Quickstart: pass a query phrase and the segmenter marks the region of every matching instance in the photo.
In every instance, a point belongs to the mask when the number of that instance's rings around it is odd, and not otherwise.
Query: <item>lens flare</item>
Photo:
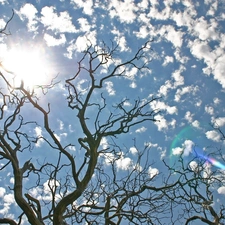
[[[216,159],[209,157],[198,154],[200,157],[204,159],[210,163],[214,166],[219,168],[225,170],[225,165],[216,160]]]
[[[197,128],[192,126],[191,125],[183,128],[176,136],[172,142],[170,148],[170,166],[173,166],[176,162],[177,157],[175,156],[180,154],[178,153],[183,153],[183,156],[185,156],[187,160],[190,160],[189,154],[192,155],[191,153],[195,153],[198,157],[204,159],[205,161],[218,168],[225,170],[225,165],[220,162],[214,158],[205,155],[204,153],[205,153],[203,149],[196,146],[194,144],[199,144],[204,143],[205,146],[210,146],[210,144],[209,140],[205,137],[205,132],[212,128],[207,124],[201,124],[201,126]],[[193,143],[191,147],[191,152],[184,143],[188,141]]]
[[[2,68],[4,72],[14,75],[13,82],[15,86],[19,86],[22,80],[25,88],[32,88],[35,86],[40,86],[48,83],[51,78],[52,70],[50,66],[50,62],[47,57],[44,53],[45,53],[42,47],[37,45],[36,47],[27,47],[16,46],[8,51],[4,56],[0,57],[2,60],[0,67]]]

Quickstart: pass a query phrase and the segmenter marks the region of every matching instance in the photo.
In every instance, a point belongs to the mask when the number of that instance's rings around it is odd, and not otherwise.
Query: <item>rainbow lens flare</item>
[[[209,157],[201,155],[198,155],[203,158],[214,166],[215,166],[221,169],[225,170],[225,165],[216,160],[216,159]]]
[[[201,127],[197,128],[192,126],[191,125],[183,128],[176,136],[172,142],[171,146],[170,147],[170,166],[173,166],[176,160],[176,156],[173,151],[174,149],[178,148],[182,149],[184,146],[185,141],[189,140],[195,144],[199,144],[204,143],[205,146],[210,146],[210,140],[206,139],[205,132],[210,129],[211,129],[210,125],[206,124],[201,124]],[[225,170],[225,165],[220,162],[214,158],[208,156],[204,154],[204,151],[200,148],[194,145],[191,148],[194,149],[195,153],[199,157],[207,161],[208,162],[212,165],[223,170]],[[193,154],[193,150],[190,151],[190,149],[183,155],[189,160],[191,158],[188,158],[189,154]]]

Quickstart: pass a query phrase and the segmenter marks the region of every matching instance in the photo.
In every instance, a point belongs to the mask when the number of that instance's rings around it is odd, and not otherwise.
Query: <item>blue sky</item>
[[[202,154],[207,154],[214,147],[220,147],[224,150],[224,143],[220,134],[209,125],[215,122],[223,129],[225,124],[225,3],[221,0],[182,1],[176,0],[161,1],[153,0],[124,0],[100,1],[86,0],[28,1],[0,0],[0,26],[1,28],[10,17],[13,9],[15,14],[8,27],[11,35],[6,37],[0,37],[0,59],[7,69],[19,74],[26,74],[27,85],[33,82],[37,85],[41,85],[55,77],[57,82],[75,74],[78,62],[89,40],[93,45],[100,45],[103,41],[110,46],[111,42],[118,43],[118,49],[116,55],[116,61],[129,59],[147,40],[153,40],[150,44],[152,51],[148,55],[151,60],[148,71],[139,72],[135,70],[127,70],[127,79],[113,79],[104,84],[104,94],[108,102],[112,104],[127,97],[126,105],[132,105],[134,98],[138,96],[142,99],[146,99],[153,95],[161,98],[149,105],[150,110],[161,110],[155,118],[161,122],[151,123],[145,123],[132,129],[129,134],[120,136],[119,143],[126,145],[129,151],[118,164],[118,170],[123,171],[128,169],[135,159],[136,151],[133,141],[136,137],[136,144],[140,149],[149,144],[152,158],[155,163],[149,170],[150,175],[163,171],[161,160],[164,159],[168,162],[173,162],[183,149],[187,158],[192,154],[195,144],[199,148]],[[42,96],[42,103],[52,102],[51,123],[56,134],[63,144],[73,140],[75,133],[78,137],[80,130],[76,126],[76,117],[74,113],[65,109],[65,85],[59,82],[48,96]],[[5,170],[6,177],[0,177],[0,196],[2,203],[0,207],[0,214],[14,214],[11,210],[14,203],[13,196],[7,188],[8,183],[13,183],[10,171]],[[40,116],[31,109],[23,111],[26,118],[33,118],[40,120]],[[81,74],[78,84],[82,91],[88,83],[85,74]],[[44,135],[41,126],[34,126],[28,131],[37,135]],[[225,186],[214,191],[218,194],[218,199],[225,196]],[[44,143],[40,141],[35,147],[39,152],[43,151]],[[74,142],[75,146],[71,151],[79,155],[79,147]],[[107,146],[109,140],[105,139],[101,144]],[[39,193],[37,189],[32,193],[38,197]],[[21,156],[24,161],[31,155],[27,154],[26,159]],[[95,95],[97,102],[100,96]],[[222,163],[222,159],[218,158],[217,161]],[[20,72],[20,64],[24,65]],[[31,156],[38,158],[39,154]],[[17,56],[12,61],[13,55]],[[39,74],[45,74],[44,78]],[[52,154],[50,150],[48,156]]]

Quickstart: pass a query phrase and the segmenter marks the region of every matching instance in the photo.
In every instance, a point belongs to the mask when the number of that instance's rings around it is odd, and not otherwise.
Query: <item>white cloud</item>
[[[87,49],[89,43],[90,45],[90,42],[93,46],[96,45],[97,40],[96,38],[96,34],[97,36],[96,30],[89,32],[82,36],[80,35],[76,40],[74,44],[73,41],[67,49],[68,52],[69,50],[69,55],[67,56],[72,56],[73,51],[76,51],[81,52]]]
[[[9,2],[6,0],[0,0],[0,3],[3,5]]]
[[[122,157],[117,160],[116,161],[116,165],[118,169],[124,170],[128,170],[132,164],[132,162],[131,158],[127,157],[120,156]]]
[[[159,90],[159,94],[162,95],[167,96],[168,90],[173,88],[171,81],[167,80],[164,85],[161,86]]]
[[[198,172],[199,168],[199,166],[197,162],[195,161],[191,161],[189,164],[190,167],[192,171],[197,172]]]
[[[198,99],[200,100],[196,101],[195,105],[196,107],[200,107],[202,103],[202,100]]]
[[[134,155],[138,153],[138,150],[135,148],[137,147],[132,147],[128,150]]]
[[[118,17],[121,22],[124,23],[132,23],[136,19],[136,15],[135,11],[137,10],[135,3],[131,0],[126,0],[122,1],[116,0],[112,0],[111,2],[110,0],[109,9],[110,9],[109,14],[112,18],[117,17]]]
[[[40,127],[35,127],[34,132],[35,130],[36,137],[37,135],[38,140],[36,144],[36,147],[40,147],[41,145],[44,141],[41,137],[42,137],[42,128]]]
[[[107,81],[105,82],[106,86],[106,89],[108,93],[110,96],[115,95],[116,92],[115,91],[113,88],[113,83],[111,81]]]
[[[158,131],[160,131],[167,130],[169,127],[174,128],[176,124],[176,120],[174,119],[170,120],[172,121],[168,121],[161,115],[156,115],[155,118],[157,121],[158,122],[155,122],[156,127],[157,125]]]
[[[148,129],[146,127],[142,126],[142,127],[136,130],[135,132],[138,133],[142,133],[146,131]]]
[[[54,11],[56,11],[55,7],[51,6],[50,7],[46,6],[43,9],[42,7],[41,14],[42,14],[41,21],[45,27],[47,27],[48,30],[52,30],[60,33],[67,32],[72,33],[77,32],[76,28],[75,27],[72,23],[72,19],[67,11],[61,12],[60,12],[58,17],[58,14]]]
[[[3,29],[5,27],[6,21],[5,23],[4,19],[0,19],[0,29]]]
[[[145,142],[144,145],[145,146],[149,148],[154,147],[158,147],[158,144],[156,142],[155,144],[150,142]]]
[[[115,35],[114,41],[118,43],[118,47],[120,48],[120,51],[128,51],[130,50],[128,46],[127,48],[127,43],[126,38],[123,32],[122,32],[117,28],[119,27],[113,27],[115,28],[111,30],[111,33]]]
[[[1,208],[0,210],[0,214],[5,215],[7,214],[10,209],[10,204],[5,203],[2,210]]]
[[[6,191],[5,188],[1,187],[0,188],[0,198],[1,198],[5,195]]]
[[[181,96],[185,94],[190,92],[191,89],[190,86],[188,87],[184,87],[180,89],[177,89],[175,96],[175,99],[173,99],[177,102],[179,102],[181,98]]]
[[[191,152],[192,153],[194,143],[190,140],[185,140],[184,145],[183,143],[184,153],[183,152],[184,156],[188,156]]]
[[[155,119],[160,122],[157,122],[155,123],[158,129],[158,131],[162,131],[164,129],[168,129],[168,125],[166,119],[161,115],[157,115],[156,114]]]
[[[207,163],[204,163],[203,169],[204,167],[203,174],[203,178],[210,178],[212,174],[211,167],[213,166],[211,164],[206,162]]]
[[[204,59],[207,65],[212,65],[216,58],[216,56],[211,50],[211,49],[206,41],[201,41],[198,39],[193,40],[195,41],[190,41],[189,44],[190,50],[193,56],[197,57],[199,59]]]
[[[205,108],[205,112],[209,114],[209,115],[213,115],[214,113],[214,108],[210,106],[206,105]]]
[[[223,187],[219,187],[217,191],[220,195],[221,194],[225,195],[225,186],[221,186]]]
[[[195,17],[197,13],[195,9],[194,8],[194,4],[191,6],[189,6],[184,9],[185,10],[180,11],[176,11],[172,12],[171,17],[174,21],[178,27],[186,26],[187,27],[190,29],[192,29],[194,20],[193,18]],[[184,5],[184,0],[183,3]]]
[[[209,131],[208,131],[205,133],[207,138],[216,142],[219,142],[221,139],[220,135],[217,131],[213,130]]]
[[[77,87],[78,91],[82,93],[86,93],[87,91],[87,86],[88,80],[86,79],[82,79],[78,81],[80,82],[77,83]]]
[[[57,119],[57,120],[59,124],[59,129],[62,130],[63,130],[64,126],[64,124],[62,120]]]
[[[219,34],[216,31],[217,27],[217,23],[214,19],[210,20],[210,24],[202,17],[198,18],[196,18],[195,22],[193,27],[194,33],[200,40],[205,40],[214,39],[214,40],[218,38],[217,35]]]
[[[137,84],[133,81],[129,86],[132,88],[136,88],[137,86]]]
[[[176,48],[174,52],[174,54],[176,61],[180,62],[182,64],[186,64],[188,62],[189,58],[190,57],[185,56],[183,50],[182,52],[180,48]]]
[[[68,146],[68,149],[72,151],[76,151],[76,147],[74,146]]]
[[[192,126],[198,128],[200,128],[200,122],[196,120],[192,122]]]
[[[91,27],[89,24],[87,19],[85,18],[79,18],[78,21],[80,25],[80,31],[83,32],[89,32]]]
[[[166,96],[170,88],[171,89],[175,89],[179,86],[183,85],[184,83],[184,78],[181,74],[185,69],[186,68],[182,66],[181,65],[179,69],[174,71],[172,74],[171,78],[172,78],[171,80],[167,80],[164,85],[161,86],[159,90],[159,94],[161,94],[165,96]]]
[[[135,67],[132,68],[132,69],[126,72],[126,77],[132,80],[134,79],[138,72],[138,69]]]
[[[225,55],[222,56],[217,58],[215,62],[215,67],[213,71],[214,73],[214,79],[218,81],[222,86],[224,89],[225,87],[225,75],[224,77],[225,71]]]
[[[124,36],[120,37],[114,39],[117,41],[121,51],[128,51],[129,49],[127,46],[127,44],[126,37]]]
[[[224,74],[225,70],[225,59],[223,47],[221,45],[223,41],[221,37],[220,42],[220,47],[218,47],[213,50],[209,46],[207,41],[201,41],[198,39],[189,42],[189,45],[191,53],[198,59],[204,60],[203,61],[207,64],[206,68],[203,68],[203,72],[208,75],[213,74],[214,79],[219,82],[224,89],[225,87],[225,78]]]
[[[185,70],[184,67],[181,66],[180,68],[172,73],[172,77],[174,80],[174,88],[175,88],[184,84],[184,77],[180,74]]]
[[[171,108],[171,106],[167,106],[166,110],[170,115],[175,114],[179,113],[178,112],[178,110],[176,106],[172,106]]]
[[[164,61],[162,65],[165,66],[169,64],[169,63],[173,63],[174,62],[174,58],[171,56],[165,56],[164,59]]]
[[[36,23],[37,25],[37,20],[36,15],[38,11],[37,10],[34,5],[30,4],[31,3],[27,3],[22,7],[21,7],[18,13],[18,16],[19,14],[21,20],[24,20],[25,18],[29,21],[28,22],[27,26],[29,31],[33,31],[37,30]]]
[[[137,4],[139,8],[142,8],[140,9],[144,10],[149,7],[149,3],[148,0],[143,0],[141,1]]]
[[[74,58],[73,57],[73,54],[76,50],[77,46],[76,45],[75,40],[71,40],[73,41],[70,41],[68,47],[66,48],[67,52],[63,54],[65,55],[64,56],[70,59]]]
[[[213,100],[214,104],[216,104],[216,105],[220,103],[222,101],[218,98],[216,96]]]
[[[0,195],[3,195],[1,196],[0,197],[3,198],[3,204],[1,201],[1,205],[3,205],[3,209],[0,210],[0,214],[7,215],[11,208],[11,204],[15,203],[14,194],[5,194],[5,192],[4,188],[0,187]],[[11,216],[12,220],[14,217],[15,216],[11,215],[12,217]]]
[[[178,155],[182,154],[183,150],[183,148],[179,147],[174,148],[172,150],[172,154],[174,155]]]
[[[166,4],[165,3],[165,7],[164,9],[159,11],[156,7],[158,4],[158,2],[154,1],[154,4],[153,1],[151,1],[151,5],[149,14],[147,15],[151,18],[153,18],[159,20],[167,20],[170,16],[171,12],[171,8]]]
[[[187,120],[190,124],[193,120],[193,116],[195,115],[190,113],[192,112],[188,111],[185,113],[185,118],[184,116],[185,120]]]
[[[169,125],[174,129],[176,125],[176,119],[173,118],[170,122]]]
[[[149,35],[149,31],[147,26],[146,25],[142,25],[142,27],[141,25],[138,32],[133,31],[135,32],[134,33],[137,37],[138,38],[143,38],[143,39],[147,37]]]
[[[77,7],[82,8],[83,8],[83,13],[91,16],[93,13],[94,12],[93,7],[93,1],[91,0],[71,0],[71,2],[75,4]]]
[[[165,102],[158,101],[154,101],[150,103],[152,109],[155,110],[165,110],[168,114],[172,115],[173,114],[177,114],[178,112],[178,110],[176,106],[170,106],[165,103]]]
[[[210,8],[207,12],[207,15],[214,16],[217,10],[218,6],[218,2],[216,1],[212,2],[211,1]]]
[[[40,191],[40,187],[35,187],[37,188],[33,188],[29,190],[29,194],[36,198],[37,198],[38,195],[41,190]]]
[[[150,177],[151,178],[152,178],[159,174],[159,170],[156,168],[149,167],[148,172],[148,173]]]
[[[134,165],[133,168],[136,172],[137,171],[141,172],[143,169],[143,167],[138,163]]]
[[[60,34],[59,38],[56,38],[46,33],[44,35],[44,39],[46,42],[46,43],[49,47],[54,46],[64,45],[66,42],[66,38],[64,34]]]
[[[163,160],[166,156],[167,150],[168,149],[164,148],[164,151],[162,147],[158,147],[158,149],[160,152],[160,160]]]
[[[123,104],[124,106],[128,106],[128,107],[132,106],[132,105],[127,99]]]
[[[105,137],[104,136],[101,140],[100,144],[103,149],[107,149],[109,145],[108,144],[107,138]]]
[[[8,194],[4,195],[3,199],[5,203],[11,204],[15,202],[14,195],[15,194]]]
[[[60,139],[58,140],[61,140],[61,137],[67,137],[68,134],[65,132],[59,134],[60,138],[59,136]]]
[[[14,184],[15,180],[14,177],[11,177],[10,179],[10,183],[13,184]]]
[[[51,189],[54,190],[59,186],[60,186],[60,182],[56,180],[52,179],[51,180],[47,180],[43,185],[43,189],[45,194],[49,194],[51,193]]]
[[[197,86],[193,87],[195,86],[187,86],[177,89],[174,100],[177,102],[180,102],[181,97],[185,94],[190,93],[195,94],[198,89],[198,88]]]
[[[183,144],[182,143],[182,147],[177,147],[172,149],[173,156],[174,155],[178,155],[183,154],[183,156],[189,156],[190,152],[191,154],[193,150],[193,147],[194,143],[190,140],[185,140]]]
[[[216,123],[216,126],[221,127],[225,125],[225,117],[219,117],[215,119],[212,119],[212,123]]]
[[[115,159],[115,155],[113,153],[109,152],[107,154],[107,152],[103,154],[101,152],[101,157],[102,155],[105,161],[105,164],[108,165],[110,165]]]
[[[37,187],[33,188],[29,190],[29,194],[34,197],[38,199],[38,200],[51,201],[52,199],[52,194],[51,190],[55,191],[55,190],[60,184],[60,182],[56,180],[52,179],[51,180],[47,180],[43,185],[43,188]],[[57,200],[61,198],[59,194],[56,194],[55,196],[55,200]]]
[[[167,40],[171,42],[174,46],[174,47],[178,48],[176,47],[180,48],[182,45],[183,40],[182,35],[183,37],[183,32],[179,31],[176,31],[174,27],[170,25],[166,26],[166,32],[164,36]]]
[[[204,3],[208,5],[210,4],[211,5],[212,4],[214,0],[204,0]]]

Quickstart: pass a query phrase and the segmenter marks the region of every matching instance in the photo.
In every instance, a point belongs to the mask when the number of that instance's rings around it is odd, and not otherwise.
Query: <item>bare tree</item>
[[[181,224],[185,220],[186,225],[194,221],[201,221],[206,224],[217,225],[224,223],[224,205],[217,206],[213,205],[215,188],[224,185],[224,172],[218,169],[208,169],[209,161],[197,155],[187,164],[181,154],[177,164],[172,167],[164,162],[167,169],[167,174],[150,173],[149,168],[153,165],[153,161],[149,161],[149,147],[139,148],[134,144],[137,150],[136,161],[132,161],[124,171],[118,171],[118,164],[130,154],[126,147],[121,144],[120,137],[130,132],[137,125],[149,122],[155,122],[155,115],[160,112],[151,109],[150,104],[159,97],[134,98],[122,97],[121,101],[110,103],[105,90],[107,83],[117,79],[126,79],[131,69],[135,68],[137,73],[146,72],[151,61],[151,42],[147,42],[137,50],[133,57],[123,61],[116,57],[118,45],[109,47],[104,44],[94,46],[88,41],[88,45],[77,64],[77,70],[73,76],[59,82],[65,86],[59,97],[64,101],[57,111],[53,102],[48,102],[48,96],[53,93],[58,83],[53,79],[49,85],[36,87],[32,89],[26,88],[22,79],[20,86],[14,84],[15,75],[4,74],[4,68],[0,75],[1,90],[0,115],[1,126],[0,135],[0,171],[4,174],[6,170],[12,172],[13,182],[9,188],[9,192],[13,193],[16,204],[21,209],[17,213],[18,218],[13,219],[8,217],[0,218],[0,224],[7,224],[18,225],[27,220],[31,225],[55,224],[103,224],[107,225],[132,224]],[[61,113],[60,107],[63,108],[64,117],[70,115],[74,122],[75,130],[72,137],[65,141],[61,141],[54,129],[55,117]],[[11,17],[5,27],[0,31],[3,35],[7,35],[6,29]],[[38,128],[42,129],[41,135],[32,131]],[[38,154],[46,154],[39,158],[34,156]],[[81,83],[81,77],[85,79],[85,83]],[[217,126],[216,128],[222,135],[223,133]],[[71,150],[76,146],[76,151]],[[41,142],[42,148],[38,147]]]
[[[74,111],[77,118],[76,129],[80,131],[73,136],[74,142],[62,143],[57,136],[52,127],[54,123],[52,116],[53,112],[51,102],[46,105],[43,100],[57,85],[53,82],[46,86],[39,86],[33,89],[27,89],[22,80],[20,86],[14,86],[14,76],[6,76],[3,70],[0,74],[2,88],[0,94],[2,98],[0,116],[2,126],[0,136],[1,171],[4,172],[6,168],[12,168],[14,183],[11,189],[14,195],[15,200],[21,211],[17,221],[9,218],[0,218],[0,223],[21,224],[25,218],[33,225],[50,224],[65,224],[70,221],[79,223],[96,224],[119,224],[126,220],[131,224],[154,224],[161,219],[156,215],[167,208],[162,196],[163,191],[175,185],[163,181],[157,186],[152,183],[155,177],[148,174],[149,160],[145,161],[141,168],[140,163],[145,150],[139,152],[137,162],[132,164],[127,173],[122,176],[117,174],[116,163],[124,157],[123,149],[117,145],[115,141],[120,135],[128,133],[135,126],[149,121],[155,122],[155,115],[159,112],[151,110],[150,103],[158,99],[154,96],[143,99],[138,98],[133,100],[132,105],[127,106],[128,98],[123,98],[117,103],[110,104],[104,94],[105,85],[107,81],[115,79],[126,79],[131,68],[135,68],[139,72],[147,70],[151,57],[150,41],[146,43],[136,51],[133,57],[122,62],[115,57],[118,46],[107,47],[104,43],[100,46],[93,46],[90,42],[77,65],[77,71],[75,75],[65,80],[67,108],[70,112]],[[36,146],[41,141],[47,152],[51,151],[55,153],[53,158],[49,155],[41,161],[40,159],[26,158],[34,152],[38,150]],[[28,110],[37,114],[39,119],[30,119],[25,116]],[[85,76],[87,86],[80,88],[78,84],[81,76]],[[37,127],[41,127],[43,135],[36,135],[29,131]],[[80,147],[79,157],[71,150],[75,145]],[[43,191],[39,197],[32,194],[36,187]],[[104,172],[104,164],[106,160],[112,169]],[[110,141],[106,148],[101,143],[104,138]],[[42,100],[37,93],[38,89],[42,89]],[[48,198],[44,198],[46,186],[48,190]],[[29,180],[29,185],[25,182]],[[79,136],[82,132],[83,136]]]

